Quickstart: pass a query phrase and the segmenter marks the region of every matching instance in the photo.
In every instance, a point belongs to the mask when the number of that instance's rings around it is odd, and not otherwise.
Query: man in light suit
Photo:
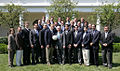
[[[91,42],[90,45],[92,48],[92,54],[94,55],[91,55],[91,58],[93,58],[93,61],[96,66],[98,66],[99,62],[98,60],[99,54],[98,56],[99,52],[99,42],[100,36],[100,32],[96,30],[96,25],[94,24],[92,24],[91,38]]]
[[[104,27],[104,32],[101,34],[100,43],[102,47],[102,57],[103,65],[106,66],[108,66],[111,70],[112,66],[112,58],[113,44],[114,39],[113,36],[113,32],[112,34],[109,30],[109,27],[107,26]]]

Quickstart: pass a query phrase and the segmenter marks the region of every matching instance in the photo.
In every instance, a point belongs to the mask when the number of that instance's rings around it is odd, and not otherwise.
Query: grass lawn
[[[70,65],[68,64],[62,65],[54,64],[49,66],[45,64],[30,65],[26,66],[16,67],[18,66],[11,68],[9,68],[8,65],[8,57],[7,56],[9,55],[5,54],[0,54],[0,71],[120,71],[120,52],[118,53],[114,53],[113,56],[113,68],[111,69],[106,68],[108,67],[104,67],[101,65],[98,67],[94,66],[94,65],[87,67],[83,65],[75,64]],[[101,56],[100,59],[101,61]],[[15,65],[15,62],[14,63]]]

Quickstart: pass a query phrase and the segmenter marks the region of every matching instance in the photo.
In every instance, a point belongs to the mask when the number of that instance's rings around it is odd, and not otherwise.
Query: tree
[[[114,30],[114,29],[118,28],[119,24],[120,26],[120,4],[118,1],[119,4],[115,5],[115,3],[110,4],[104,3],[103,4],[103,5],[96,8],[95,9],[96,14],[99,16],[100,20],[100,24],[103,26],[107,25],[108,27],[109,25],[110,30]]]
[[[71,0],[52,0],[51,5],[52,6],[47,7],[47,10],[49,15],[54,17],[56,22],[57,20],[57,18],[60,17],[65,21],[66,16],[67,17],[71,17],[69,18],[71,19],[78,16],[78,11],[75,11],[74,9],[77,3],[77,2],[74,1],[73,3]]]
[[[0,10],[0,23],[3,24],[9,24],[7,25],[11,28],[15,28],[14,27],[19,24],[19,16],[21,13],[22,15],[25,10],[26,9],[21,6],[12,4],[7,4],[7,5],[3,7],[4,8]]]

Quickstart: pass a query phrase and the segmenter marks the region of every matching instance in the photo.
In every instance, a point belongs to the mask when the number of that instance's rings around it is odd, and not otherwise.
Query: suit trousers
[[[48,62],[49,64],[52,59],[54,48],[52,47],[47,48],[46,46],[46,58],[47,64]]]
[[[21,65],[21,61],[23,54],[23,50],[17,50],[16,53],[16,65],[19,66]]]
[[[102,50],[102,58],[103,64],[106,63],[109,65],[112,65],[112,51],[114,50],[106,48]]]
[[[81,63],[83,62],[83,57],[82,52],[82,48],[78,48],[78,62]]]
[[[99,49],[97,49],[93,48],[92,52],[93,52],[94,63],[95,65],[99,65]]]
[[[15,54],[15,50],[8,50],[8,65],[11,66],[13,65],[14,56]]]
[[[90,50],[88,49],[82,48],[83,58],[85,66],[86,65],[90,65]]]

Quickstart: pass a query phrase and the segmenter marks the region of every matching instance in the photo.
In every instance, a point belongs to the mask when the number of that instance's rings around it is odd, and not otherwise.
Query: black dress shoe
[[[112,65],[108,65],[108,68],[111,69],[112,69]]]

